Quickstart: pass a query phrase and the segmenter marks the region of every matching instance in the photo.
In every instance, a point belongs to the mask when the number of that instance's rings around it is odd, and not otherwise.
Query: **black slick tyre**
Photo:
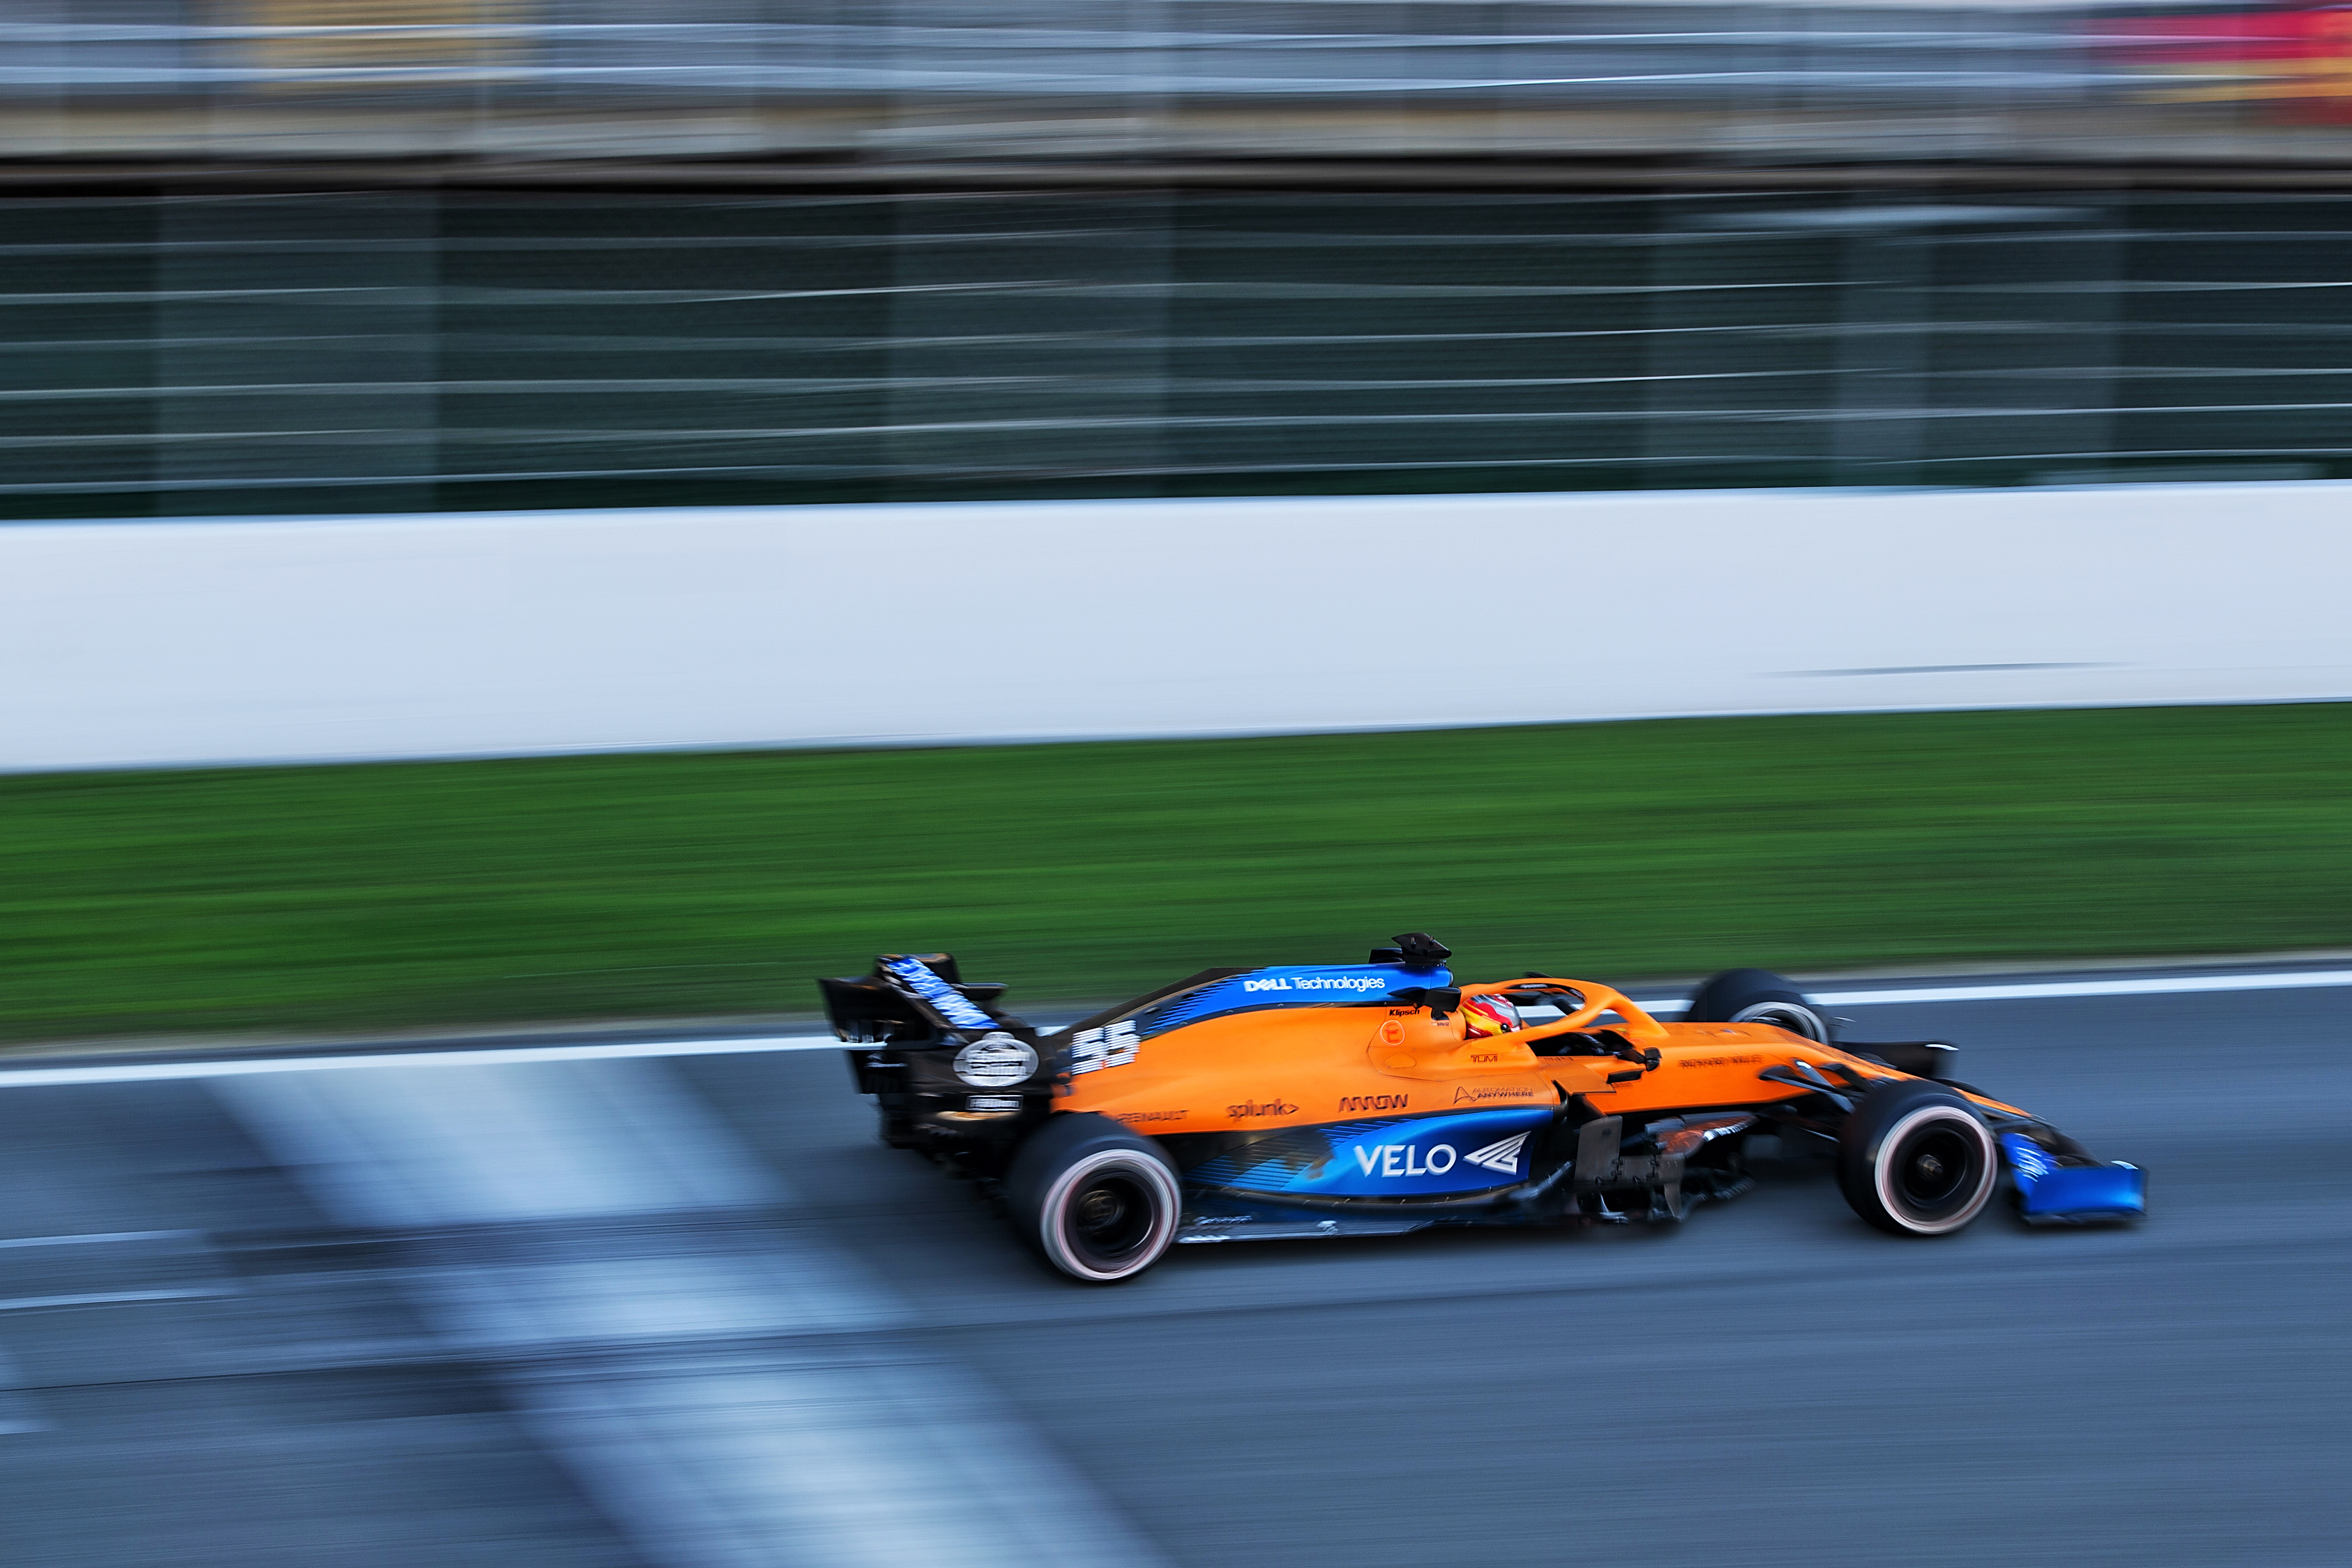
[[[1156,1145],[1106,1117],[1084,1113],[1056,1114],[1019,1150],[1006,1177],[1005,1194],[1015,1226],[1060,1271],[1086,1283],[1111,1284],[1131,1278],[1154,1264],[1171,1244],[1181,1217],[1181,1193],[1175,1166]]]
[[[1683,1016],[1684,1022],[1741,1023],[1767,1023],[1825,1044],[1832,1042],[1833,1033],[1827,1015],[1815,1005],[1785,976],[1759,969],[1739,969],[1717,973],[1702,986]]]
[[[1962,1097],[1941,1085],[1922,1079],[1886,1081],[1864,1097],[1842,1129],[1839,1155],[1840,1185],[1848,1204],[1864,1220],[1890,1234],[1926,1237],[1948,1236],[1971,1223],[1985,1207],[1998,1186],[2000,1167],[1990,1131]]]

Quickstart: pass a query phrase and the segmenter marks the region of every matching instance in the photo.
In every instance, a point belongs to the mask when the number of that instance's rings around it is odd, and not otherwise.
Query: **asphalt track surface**
[[[1066,1283],[1020,1250],[969,1188],[878,1144],[837,1055],[788,1050],[610,1059],[436,1059],[310,1072],[0,1084],[0,1562],[8,1564],[443,1564],[1070,1563],[2340,1564],[2352,1561],[2352,986],[1991,997],[1850,1005],[1853,1036],[1958,1040],[1963,1076],[2150,1170],[2152,1218],[2135,1230],[2028,1232],[1998,1213],[1944,1242],[1884,1237],[1850,1215],[1821,1163],[1768,1167],[1759,1191],[1680,1226],[1181,1248],[1145,1279],[1106,1291]]]

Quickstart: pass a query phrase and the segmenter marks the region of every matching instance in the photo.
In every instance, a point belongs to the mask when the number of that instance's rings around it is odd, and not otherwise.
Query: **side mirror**
[[[1391,939],[1406,967],[1415,969],[1434,969],[1452,957],[1451,950],[1426,932],[1408,932]]]

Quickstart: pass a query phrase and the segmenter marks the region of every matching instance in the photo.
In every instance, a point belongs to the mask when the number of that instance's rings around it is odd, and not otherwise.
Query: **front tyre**
[[[1738,969],[1717,974],[1703,985],[1684,1015],[1683,1021],[1736,1024],[1756,1022],[1780,1027],[1823,1044],[1832,1043],[1832,1032],[1828,1017],[1785,976],[1759,969]]]
[[[1846,1202],[1866,1222],[1891,1234],[1928,1237],[1948,1235],[1965,1227],[1983,1210],[1998,1184],[2000,1167],[1991,1133],[1964,1098],[1939,1085],[1919,1079],[1889,1080],[1868,1094],[1847,1120],[1840,1139],[1840,1182]]]
[[[1155,1263],[1172,1242],[1181,1215],[1181,1194],[1175,1168],[1157,1146],[1106,1117],[1086,1113],[1056,1114],[1020,1149],[1006,1177],[1006,1196],[1015,1225],[1055,1267],[1084,1283],[1108,1284],[1129,1279]]]

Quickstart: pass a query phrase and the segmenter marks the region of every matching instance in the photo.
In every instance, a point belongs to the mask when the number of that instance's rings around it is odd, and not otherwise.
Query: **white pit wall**
[[[2275,483],[1987,491],[1738,491],[690,510],[0,526],[0,769],[30,770],[748,745],[823,745],[1244,733],[1735,713],[2293,700],[2352,697],[2352,485]]]

